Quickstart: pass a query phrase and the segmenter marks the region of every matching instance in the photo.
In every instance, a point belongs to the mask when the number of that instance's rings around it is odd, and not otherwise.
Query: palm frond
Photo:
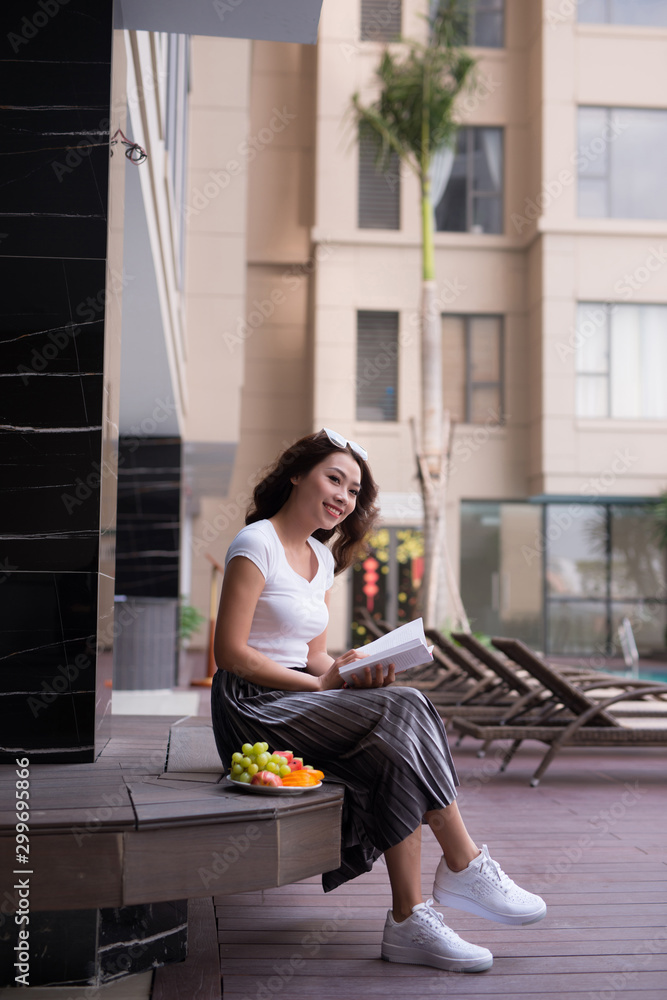
[[[406,145],[402,136],[389,120],[385,119],[375,106],[364,107],[361,103],[358,94],[354,94],[352,100],[353,105],[359,125],[374,135],[377,141],[378,151],[376,162],[378,169],[383,170],[389,166],[389,151],[393,151],[418,174],[418,167],[414,162],[411,149]]]
[[[379,83],[379,96],[373,104],[363,105],[358,94],[353,96],[352,107],[358,123],[368,126],[378,138],[378,165],[386,167],[389,151],[393,150],[422,180],[433,153],[446,144],[452,144],[458,127],[454,116],[457,97],[470,82],[475,61],[468,52],[452,44],[460,30],[461,11],[460,0],[442,0],[431,27],[429,43],[425,45],[411,40],[404,41],[402,49],[397,51],[385,48],[375,74]],[[428,144],[424,150],[424,135]]]

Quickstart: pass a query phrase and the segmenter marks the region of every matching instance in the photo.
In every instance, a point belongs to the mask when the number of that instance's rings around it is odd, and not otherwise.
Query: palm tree
[[[440,0],[429,20],[429,36],[426,44],[407,39],[399,55],[386,48],[376,72],[381,88],[376,102],[365,107],[356,93],[352,99],[352,109],[360,128],[368,131],[378,142],[378,165],[386,169],[392,151],[417,175],[420,183],[422,232],[422,289],[420,313],[422,378],[421,409],[421,440],[415,447],[424,506],[424,569],[419,608],[427,626],[442,626],[450,613],[460,628],[469,629],[448,555],[445,531],[445,499],[450,432],[449,413],[443,411],[442,391],[441,324],[436,302],[434,235],[434,213],[431,198],[431,173],[435,154],[453,145],[458,125],[454,118],[456,98],[470,82],[475,61],[458,43],[464,37],[467,12],[461,0]],[[450,594],[452,607],[448,607],[447,590]]]

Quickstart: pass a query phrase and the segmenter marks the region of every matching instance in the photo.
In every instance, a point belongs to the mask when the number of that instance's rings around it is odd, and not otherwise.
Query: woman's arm
[[[334,662],[334,658],[327,653],[327,629],[325,628],[323,632],[312,640],[308,645],[309,653],[308,652],[307,665],[308,671],[315,676],[321,676],[326,673]],[[325,604],[329,609],[330,601],[330,591],[325,592]]]
[[[322,677],[330,671],[334,662],[339,666],[346,665],[357,660],[363,661],[365,655],[362,650],[350,650],[336,660],[327,653],[327,628],[308,644],[309,652],[307,660],[308,672],[318,677]],[[354,674],[346,686],[351,687],[368,687],[387,686],[394,681],[394,664],[390,665],[387,677],[383,676],[383,669],[380,665],[374,671],[360,663],[360,668],[358,674]],[[330,590],[325,593],[325,602],[328,609],[330,605]],[[331,672],[338,676],[336,671]]]
[[[230,560],[225,571],[214,639],[214,654],[217,666],[259,685],[280,690],[321,690],[318,677],[282,666],[248,645],[248,639],[257,602],[265,584],[265,579],[257,566],[248,557],[236,556]]]
[[[316,675],[310,672],[311,653],[308,658],[309,672],[298,671],[282,666],[248,645],[248,639],[257,602],[265,584],[265,579],[257,566],[248,557],[236,556],[230,560],[225,571],[214,639],[214,654],[217,666],[259,685],[279,690],[318,691],[340,688],[343,683],[337,669],[363,656],[352,649],[335,660],[326,654],[326,630],[312,641],[314,657],[313,664],[324,669]],[[370,668],[366,668],[364,686],[382,686],[382,668],[372,680]]]

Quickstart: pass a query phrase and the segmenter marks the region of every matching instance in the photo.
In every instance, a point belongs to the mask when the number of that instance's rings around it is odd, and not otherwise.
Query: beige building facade
[[[659,189],[667,154],[667,20],[661,3],[639,4],[629,16],[620,5],[569,0],[478,0],[471,29],[477,81],[459,104],[460,137],[436,211],[436,269],[443,324],[444,399],[455,420],[447,510],[448,543],[473,630],[519,636],[554,653],[605,655],[618,648],[617,625],[628,617],[645,655],[665,646],[665,556],[652,539],[650,505],[667,485],[667,208]],[[187,437],[238,442],[226,495],[202,495],[188,516],[193,603],[207,607],[208,551],[220,562],[242,518],[258,470],[297,437],[326,425],[365,445],[381,492],[384,535],[379,569],[386,577],[377,596],[364,592],[362,571],[337,580],[331,619],[331,649],[348,648],[354,603],[398,622],[407,590],[392,561],[422,517],[410,426],[420,411],[420,225],[418,184],[409,170],[370,175],[349,112],[352,93],[374,98],[374,69],[397,16],[405,36],[424,35],[423,0],[343,0],[324,4],[317,46],[193,38],[187,280],[185,294],[189,351]],[[395,212],[361,225],[372,184]],[[209,174],[222,171],[218,195]]]

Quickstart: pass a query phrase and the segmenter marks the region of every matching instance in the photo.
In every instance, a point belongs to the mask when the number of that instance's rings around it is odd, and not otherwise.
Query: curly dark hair
[[[379,509],[376,505],[378,486],[373,478],[368,464],[352,451],[350,447],[340,448],[332,443],[324,431],[304,436],[284,451],[264,474],[254,490],[253,497],[245,518],[246,525],[275,515],[287,501],[293,487],[291,478],[308,472],[329,455],[341,451],[346,451],[361,468],[361,484],[355,508],[341,524],[331,529],[317,529],[312,536],[325,543],[334,538],[331,547],[337,574],[350,566],[366,551],[365,539],[372,531],[379,517]]]

